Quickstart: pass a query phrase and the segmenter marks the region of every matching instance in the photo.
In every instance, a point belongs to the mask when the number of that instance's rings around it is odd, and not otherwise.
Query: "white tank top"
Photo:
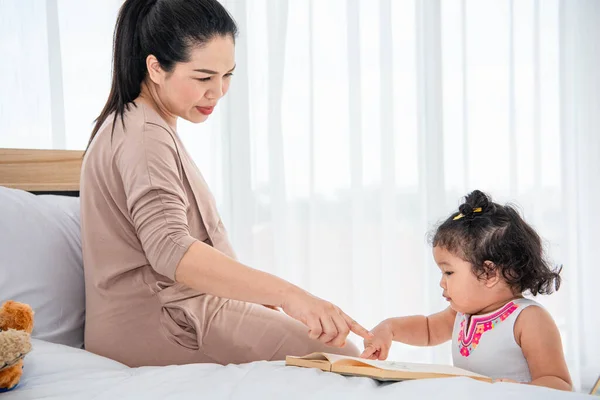
[[[531,382],[531,377],[527,362],[520,347],[515,341],[514,332],[514,325],[517,318],[523,309],[532,305],[542,307],[538,303],[532,300],[522,298],[511,301],[498,310],[487,314],[471,316],[467,314],[457,313],[455,320],[452,339],[452,346],[453,364],[457,367],[488,376],[494,379],[507,378],[522,382]]]

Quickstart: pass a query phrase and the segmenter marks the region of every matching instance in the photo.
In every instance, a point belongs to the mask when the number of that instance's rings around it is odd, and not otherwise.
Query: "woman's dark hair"
[[[463,204],[459,207],[459,211],[454,213],[435,230],[431,242],[434,247],[439,246],[472,264],[474,273],[480,278],[490,272],[490,261],[511,287],[521,293],[529,291],[534,295],[551,293],[560,287],[560,269],[554,271],[545,259],[542,242],[535,230],[524,221],[514,207],[507,205],[502,205],[492,202],[490,197],[476,189],[467,195]]]
[[[189,51],[191,47],[201,47],[213,38],[230,35],[234,40],[237,34],[236,24],[231,16],[217,0],[126,0],[120,9],[115,28],[113,42],[113,65],[111,90],[107,101],[102,111],[96,120],[89,142],[88,147],[104,122],[114,111],[113,128],[119,114],[123,120],[123,114],[130,104],[140,93],[142,83],[147,73],[146,58],[151,54],[157,58],[163,70],[170,72],[177,62],[185,62],[189,60]]]

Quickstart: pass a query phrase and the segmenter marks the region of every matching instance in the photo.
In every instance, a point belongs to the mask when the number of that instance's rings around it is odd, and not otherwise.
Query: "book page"
[[[287,356],[287,358],[293,359],[314,360],[320,360],[325,361],[330,360],[328,361],[333,362],[330,357],[333,357],[337,359],[341,359],[345,358],[345,357],[327,353],[315,352],[317,353],[312,353],[305,356]]]
[[[345,356],[341,356],[327,353],[322,353],[332,364],[337,363],[341,363],[348,364],[349,362],[354,365],[361,364],[385,370],[394,371],[418,373],[429,373],[466,376],[479,377],[486,377],[457,367],[447,365],[411,363],[406,362],[392,361],[370,360],[361,358]]]

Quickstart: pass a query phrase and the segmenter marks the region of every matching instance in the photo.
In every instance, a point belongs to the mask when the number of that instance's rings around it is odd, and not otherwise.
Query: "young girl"
[[[393,318],[381,322],[372,332],[374,337],[364,341],[365,349],[361,357],[383,360],[387,358],[392,341],[418,346],[433,346],[451,340],[454,366],[492,377],[496,381],[527,383],[571,391],[572,384],[563,353],[559,331],[547,311],[534,301],[523,297],[523,293],[549,294],[560,285],[559,271],[552,270],[544,259],[540,237],[519,215],[512,207],[495,204],[483,193],[477,190],[467,195],[464,203],[436,231],[432,240],[434,258],[442,274],[440,285],[443,290],[442,295],[450,304],[444,311],[428,316],[413,316]]]

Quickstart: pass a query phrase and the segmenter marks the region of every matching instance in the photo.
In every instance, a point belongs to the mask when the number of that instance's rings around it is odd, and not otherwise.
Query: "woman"
[[[287,355],[301,355],[315,351],[330,351],[358,356],[357,347],[345,342],[350,330],[365,338],[371,335],[338,308],[277,277],[237,263],[208,186],[175,132],[178,117],[197,123],[205,121],[228,89],[235,66],[234,55],[235,22],[217,0],[127,0],[121,8],[115,29],[113,79],[109,98],[94,127],[82,166],[81,185],[81,218],[87,304],[85,343],[86,349],[133,366],[213,362],[221,364],[283,359]],[[281,307],[286,314],[276,311],[274,307]]]

